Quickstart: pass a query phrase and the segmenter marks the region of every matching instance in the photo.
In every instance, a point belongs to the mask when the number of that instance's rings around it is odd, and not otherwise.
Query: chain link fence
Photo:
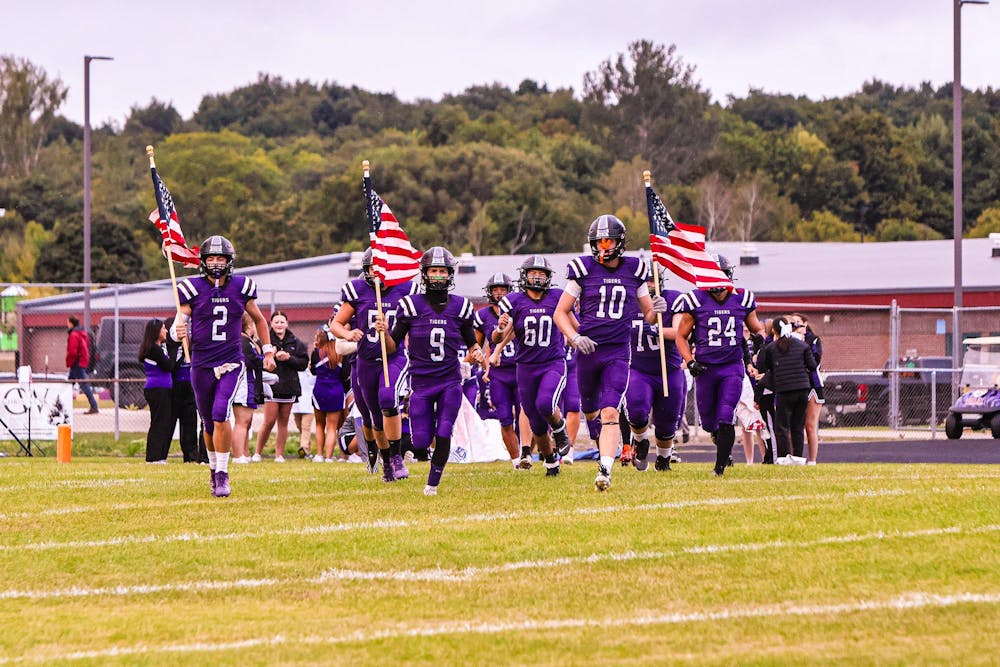
[[[1000,335],[1000,307],[955,309],[846,304],[762,302],[757,309],[762,319],[795,312],[805,315],[824,347],[822,370],[827,380],[823,423],[830,426],[877,426],[895,429],[939,428],[949,408],[961,391],[962,357],[954,352],[956,327],[968,336]],[[35,430],[44,421],[61,418],[42,414],[55,408],[24,408],[33,401],[15,375],[18,367],[30,367],[33,381],[50,386],[52,396],[59,385],[72,390],[59,399],[76,432],[106,432],[118,439],[123,434],[145,434],[150,420],[143,396],[144,373],[137,355],[145,323],[153,316],[164,320],[175,313],[169,280],[139,285],[95,285],[89,299],[93,360],[87,377],[99,403],[99,414],[88,414],[89,403],[79,391],[79,383],[68,380],[65,362],[68,316],[85,319],[81,284],[0,284],[0,377],[3,405],[32,416]],[[329,318],[340,286],[308,285],[294,291],[259,288],[258,304],[265,315],[278,309],[288,314],[291,331],[309,346],[317,328]],[[0,439],[10,439],[10,430],[0,424]],[[4,422],[17,421],[5,407]],[[480,302],[482,295],[466,295]]]

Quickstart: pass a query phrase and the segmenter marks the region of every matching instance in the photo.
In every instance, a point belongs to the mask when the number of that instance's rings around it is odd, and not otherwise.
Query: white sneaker
[[[351,454],[348,458],[347,461],[350,463],[363,463],[364,461],[359,455],[355,454]]]
[[[261,462],[262,458],[260,454],[255,453],[251,458],[250,456],[250,462],[253,463]]]
[[[277,463],[285,463],[285,458],[282,456],[276,455],[274,458],[274,462]]]
[[[817,462],[814,460],[808,460],[805,465],[809,466],[813,466],[817,465]]]
[[[602,492],[607,490],[611,484],[611,480],[610,473],[603,465],[599,465],[598,472],[594,482],[596,490]]]
[[[411,451],[406,451],[403,457],[404,464],[409,464],[415,462],[415,454]]]
[[[424,492],[424,496],[437,496],[437,486],[425,485]]]
[[[333,463],[337,461],[347,461],[344,459],[325,458],[323,461],[325,463]]]
[[[312,457],[312,461],[316,463],[320,463],[324,461],[324,457],[320,454],[317,454]]]
[[[786,456],[782,457],[775,458],[775,465],[793,465],[792,461],[790,456]]]
[[[790,461],[790,465],[801,466],[806,465],[806,458],[792,455],[789,456]]]
[[[564,456],[561,457],[561,463],[568,465],[573,465],[574,461],[574,450],[571,446]]]

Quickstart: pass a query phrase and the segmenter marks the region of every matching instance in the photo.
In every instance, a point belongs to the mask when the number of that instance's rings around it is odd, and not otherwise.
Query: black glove
[[[752,333],[750,336],[751,343],[752,343],[754,352],[758,352],[764,345],[765,341],[764,336],[758,333]]]
[[[694,358],[687,363],[687,367],[692,377],[697,377],[704,373],[708,369],[703,363],[699,362]]]

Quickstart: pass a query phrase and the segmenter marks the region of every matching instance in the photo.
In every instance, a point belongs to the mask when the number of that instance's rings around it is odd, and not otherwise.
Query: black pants
[[[199,458],[198,447],[198,416],[193,389],[190,382],[179,382],[175,381],[171,395],[173,414],[171,424],[179,422],[179,440],[184,462],[198,462]]]
[[[776,432],[775,407],[774,403],[775,395],[772,393],[765,393],[760,398],[759,407],[763,420],[767,426],[771,437],[766,442],[766,451],[763,462],[766,463],[774,463],[775,453]]]
[[[775,422],[778,457],[787,456],[790,449],[795,456],[803,456],[805,438],[804,433],[806,408],[808,404],[809,389],[803,389],[789,392],[775,392]]]
[[[171,388],[146,388],[143,392],[149,408],[150,416],[150,427],[147,434],[146,447],[146,462],[166,460],[171,442],[173,430],[173,419],[171,403]]]

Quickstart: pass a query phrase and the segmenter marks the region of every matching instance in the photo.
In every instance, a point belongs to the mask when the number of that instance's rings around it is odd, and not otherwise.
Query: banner
[[[0,418],[6,426],[0,425],[0,440],[13,440],[11,431],[23,440],[28,437],[30,425],[31,440],[56,440],[59,424],[72,424],[72,383],[43,382],[21,383],[12,378],[0,380]]]

